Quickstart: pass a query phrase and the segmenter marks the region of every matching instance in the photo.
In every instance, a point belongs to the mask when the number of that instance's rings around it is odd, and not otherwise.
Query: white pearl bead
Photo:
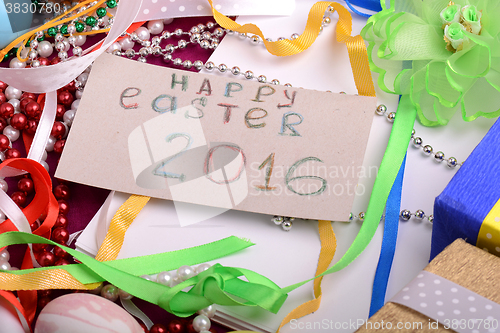
[[[49,166],[46,161],[43,161],[43,160],[39,162],[46,170],[48,173],[49,171]]]
[[[77,90],[75,93],[75,97],[79,99],[81,99],[83,95],[83,91],[81,90]]]
[[[2,221],[2,222],[6,220],[6,217],[4,213],[2,212],[0,212],[0,221]]]
[[[42,154],[42,158],[40,158],[44,161],[46,161],[46,160],[48,156],[47,152],[45,149]]]
[[[187,280],[192,277],[196,275],[195,270],[190,266],[185,265],[178,268],[177,273],[178,276],[181,281],[183,281]]]
[[[8,100],[13,99],[20,99],[22,92],[21,90],[16,88],[12,86],[8,86],[5,90],[4,95],[5,93],[5,96]]]
[[[10,270],[11,266],[7,260],[1,259],[0,260],[0,270]]]
[[[121,289],[119,289],[118,293],[118,297],[119,295],[120,299],[127,300],[134,298],[133,297],[132,295]]]
[[[124,51],[128,50],[133,48],[135,44],[129,37],[126,37],[119,41],[120,46],[121,44],[121,49]]]
[[[77,81],[83,84],[84,85],[85,85],[88,79],[89,75],[88,73],[84,73],[80,74],[77,78]]]
[[[144,27],[139,27],[139,28],[135,30],[135,33],[139,39],[143,41],[151,39],[150,38],[150,33],[148,29]]]
[[[83,46],[81,45],[85,44],[86,40],[86,35],[78,35],[77,34],[76,39],[75,45],[78,46]]]
[[[211,325],[210,319],[207,316],[203,315],[199,315],[193,319],[193,328],[198,332],[204,331],[208,331],[210,329]]]
[[[11,267],[10,270],[13,271],[19,270],[19,268],[15,267]]]
[[[4,191],[5,192],[9,191],[8,190],[8,184],[3,178],[1,179],[0,180],[0,189]],[[5,218],[5,216],[2,212],[3,218]]]
[[[14,99],[10,99],[8,102],[13,106],[15,111],[19,112],[20,110],[20,100],[18,99],[12,98]]]
[[[75,116],[75,110],[69,110],[65,112],[63,116],[63,122],[69,126],[71,126]]]
[[[17,68],[15,69],[25,68],[26,66],[26,62],[22,62],[16,57],[15,57],[10,61],[9,66],[11,68]]]
[[[111,44],[106,51],[106,52],[111,53],[116,50],[122,51],[121,50],[121,44],[118,42],[114,42],[116,43]]]
[[[64,46],[64,49],[62,49],[66,52],[68,52],[71,46],[67,38],[64,38],[63,42]]]
[[[139,276],[142,278],[146,280],[154,282],[155,281],[154,278],[149,275],[146,274],[146,275]]]
[[[196,274],[198,274],[210,268],[212,266],[208,265],[210,264],[205,263],[198,265],[196,268]]]
[[[80,103],[80,99],[76,99],[72,102],[71,107],[71,109],[77,110],[78,108]]]
[[[168,272],[165,271],[158,273],[157,278],[156,277],[157,282],[166,286],[171,287],[172,287],[173,283],[173,279],[172,275]]]
[[[164,25],[163,20],[153,20],[148,22],[147,27],[150,33],[154,35],[160,34],[163,30],[164,29]]]
[[[53,52],[53,48],[51,43],[47,41],[43,41],[39,43],[38,50],[39,55],[46,58],[50,56]]]
[[[215,315],[216,311],[216,309],[215,305],[211,305],[207,307],[198,311],[198,314],[203,315],[207,316],[205,317],[211,318]]]
[[[11,141],[12,142],[16,141],[19,137],[20,135],[20,131],[16,129],[9,125],[5,127],[3,131],[3,134],[8,137]]]
[[[7,249],[2,249],[4,250],[0,251],[0,259],[2,259],[6,261],[8,261],[10,258],[10,254]]]
[[[166,25],[167,24],[169,24],[173,22],[174,18],[165,18],[167,19],[163,19],[163,23]]]
[[[50,152],[53,151],[54,145],[56,141],[57,141],[55,137],[51,136],[50,135],[47,141],[46,150],[46,151]]]
[[[113,302],[117,300],[119,296],[119,289],[113,285],[111,284],[107,284],[109,285],[104,286],[101,291],[101,296]]]

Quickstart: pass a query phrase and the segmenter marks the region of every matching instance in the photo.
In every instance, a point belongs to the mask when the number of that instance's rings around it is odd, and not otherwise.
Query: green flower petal
[[[478,78],[472,88],[465,94],[461,104],[462,118],[466,121],[471,121],[476,119],[481,116],[487,118],[494,118],[500,116],[500,91],[499,91],[489,84],[485,78]],[[488,95],[487,99],[483,98]]]
[[[446,75],[446,71],[447,65],[443,62],[433,61],[428,64],[426,72],[426,76],[425,80],[427,93],[437,98],[442,105],[449,108],[454,107],[459,103],[463,95],[460,91],[458,91],[450,84]]]
[[[454,53],[447,61],[448,65],[452,71],[459,75],[470,77],[481,77],[486,75],[491,65],[491,56],[489,48],[481,45],[475,45],[469,49]]]

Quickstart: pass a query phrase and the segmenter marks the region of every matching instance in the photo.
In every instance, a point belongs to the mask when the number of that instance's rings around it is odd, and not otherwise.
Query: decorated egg
[[[140,333],[145,332],[134,318],[118,305],[102,297],[90,294],[80,293],[75,293],[59,297],[48,303],[41,312],[36,322],[35,333]]]

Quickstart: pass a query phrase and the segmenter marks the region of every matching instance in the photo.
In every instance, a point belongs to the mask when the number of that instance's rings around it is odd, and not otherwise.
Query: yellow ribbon
[[[145,205],[149,201],[150,197],[135,195],[131,195],[126,202],[122,204],[112,219],[109,229],[96,257],[96,260],[101,261],[108,261],[116,259],[122,246],[127,229]]]
[[[355,82],[359,95],[366,96],[375,96],[375,90],[370,70],[366,46],[361,36],[351,36],[352,30],[352,18],[348,10],[337,2],[321,1],[314,4],[310,11],[304,32],[297,38],[293,40],[286,40],[270,42],[265,39],[261,30],[255,24],[246,24],[242,26],[219,12],[214,8],[212,0],[208,0],[212,8],[213,15],[218,24],[224,28],[242,33],[249,33],[260,36],[269,53],[279,56],[286,56],[298,54],[311,46],[319,34],[324,13],[329,7],[338,12],[339,18],[336,29],[337,41],[346,44],[348,51],[352,70]]]
[[[500,199],[490,211],[483,221],[483,222],[479,231],[476,246],[483,249],[487,249],[489,253],[500,255]]]

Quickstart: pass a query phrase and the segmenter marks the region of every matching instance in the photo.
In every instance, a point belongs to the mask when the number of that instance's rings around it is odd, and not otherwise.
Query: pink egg
[[[102,297],[90,294],[78,293],[61,296],[55,299],[46,305],[41,312],[36,323],[35,329],[35,333],[137,333],[144,333],[144,331],[135,319],[122,308],[116,304]]]

